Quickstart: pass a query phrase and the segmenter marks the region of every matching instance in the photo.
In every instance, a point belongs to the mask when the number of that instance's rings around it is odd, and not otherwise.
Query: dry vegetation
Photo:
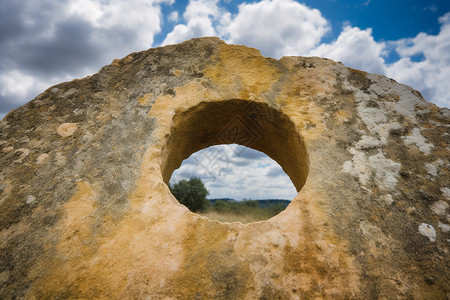
[[[202,212],[197,212],[201,215],[221,222],[236,222],[247,223],[266,220],[276,215],[284,209],[284,205],[281,203],[262,208],[258,206],[258,201],[252,200],[243,201],[239,202],[218,200],[206,210]]]
[[[204,212],[198,213],[202,216],[208,217],[208,218],[212,220],[216,220],[222,222],[234,222],[249,223],[268,219],[266,218],[262,218],[259,216],[248,214],[244,215],[240,214],[228,213],[219,213],[215,211],[206,211],[208,212]]]

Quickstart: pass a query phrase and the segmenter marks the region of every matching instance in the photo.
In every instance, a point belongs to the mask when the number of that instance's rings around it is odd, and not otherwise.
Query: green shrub
[[[172,193],[180,203],[184,205],[193,212],[204,211],[209,207],[209,200],[206,199],[206,197],[209,193],[200,178],[194,177],[188,180],[182,180],[172,186],[170,184],[169,187]]]

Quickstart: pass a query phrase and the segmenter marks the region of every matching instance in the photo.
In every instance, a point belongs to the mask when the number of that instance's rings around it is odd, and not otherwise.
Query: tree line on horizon
[[[169,185],[170,190],[179,202],[187,207],[190,211],[198,213],[214,212],[219,214],[244,215],[252,215],[259,220],[268,219],[277,214],[285,209],[289,202],[286,200],[271,199],[263,200],[255,200],[245,199],[241,201],[237,201],[228,198],[207,200],[206,196],[210,194],[200,178],[193,177],[188,180],[184,179],[172,185]]]

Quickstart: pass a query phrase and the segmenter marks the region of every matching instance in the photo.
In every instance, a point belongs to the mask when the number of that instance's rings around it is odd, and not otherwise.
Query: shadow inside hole
[[[294,124],[286,115],[264,103],[240,100],[228,100],[217,102],[202,102],[196,106],[183,111],[176,111],[172,121],[172,129],[162,153],[162,174],[164,182],[168,185],[172,174],[181,164],[184,160],[197,151],[214,145],[227,144],[239,144],[263,152],[278,163],[291,180],[298,193],[305,183],[308,172],[308,158],[305,145]]]

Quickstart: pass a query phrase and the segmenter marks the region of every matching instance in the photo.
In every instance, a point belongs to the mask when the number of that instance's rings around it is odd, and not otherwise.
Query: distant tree
[[[194,177],[188,180],[182,180],[172,186],[173,185],[169,185],[170,189],[172,193],[180,203],[186,206],[190,210],[194,212],[206,210],[209,206],[209,201],[205,198],[209,193],[200,178]]]

